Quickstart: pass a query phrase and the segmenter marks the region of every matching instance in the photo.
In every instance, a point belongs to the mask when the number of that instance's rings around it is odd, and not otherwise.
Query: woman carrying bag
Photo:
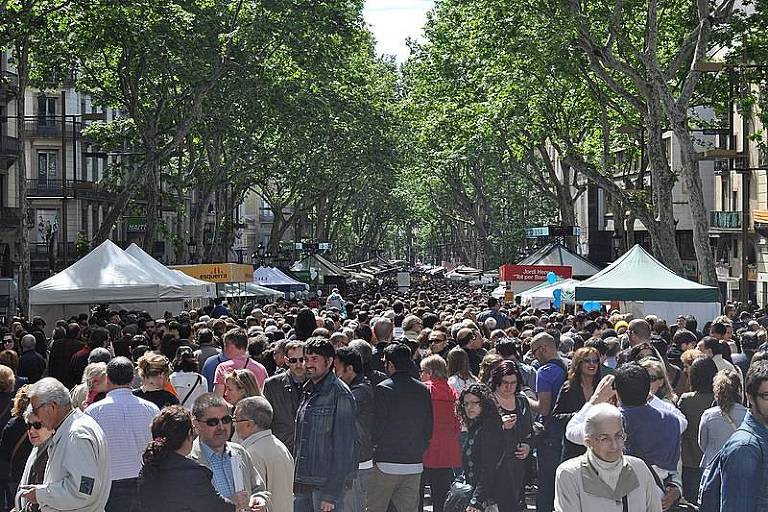
[[[509,484],[503,476],[503,472],[499,471],[505,456],[504,450],[499,450],[504,444],[501,419],[489,388],[482,384],[471,384],[461,394],[457,403],[457,413],[468,430],[462,445],[462,463],[464,474],[464,481],[457,480],[452,485],[445,503],[444,512],[495,512],[499,510],[497,504],[499,497],[503,496],[502,487]]]

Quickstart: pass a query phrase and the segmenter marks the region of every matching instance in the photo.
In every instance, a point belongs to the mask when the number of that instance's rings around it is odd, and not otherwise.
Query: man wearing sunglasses
[[[233,417],[230,412],[230,408],[224,399],[213,393],[206,393],[197,398],[193,406],[194,425],[198,433],[198,438],[194,440],[189,457],[198,463],[209,468],[213,474],[213,483],[215,490],[224,497],[237,502],[235,495],[244,492],[249,498],[250,512],[267,512],[272,510],[271,495],[266,490],[264,480],[256,469],[248,452],[238,444],[229,442],[233,427]]]
[[[40,505],[40,509],[50,512],[62,511],[103,512],[109,496],[111,483],[111,474],[107,444],[102,430],[95,420],[77,409],[73,409],[69,392],[66,387],[54,378],[46,377],[29,387],[28,394],[32,411],[46,428],[56,431],[48,443],[48,460],[42,484],[20,486],[20,497],[27,502]]]
[[[272,404],[273,411],[272,432],[289,450],[294,455],[294,437],[296,425],[296,414],[303,395],[302,387],[305,381],[305,364],[304,343],[300,341],[291,341],[285,345],[287,371],[275,375],[267,379],[264,384],[263,395]]]

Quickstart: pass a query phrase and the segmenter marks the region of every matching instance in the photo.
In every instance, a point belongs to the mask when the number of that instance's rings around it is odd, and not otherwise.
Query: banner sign
[[[513,265],[505,264],[500,267],[500,281],[510,282],[511,281],[534,282],[542,282],[547,281],[547,274],[551,272],[555,273],[559,278],[568,279],[572,277],[572,266],[555,266],[533,265]]]

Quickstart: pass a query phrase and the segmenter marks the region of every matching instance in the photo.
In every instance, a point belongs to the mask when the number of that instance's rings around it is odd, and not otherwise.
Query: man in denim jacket
[[[339,512],[342,507],[345,482],[357,468],[357,459],[355,453],[355,422],[356,406],[354,398],[348,387],[333,374],[335,350],[329,339],[316,337],[308,340],[305,346],[305,364],[308,380],[304,385],[304,396],[297,412],[295,444],[294,512]]]
[[[725,511],[754,512],[768,510],[768,361],[760,361],[752,364],[747,374],[745,387],[750,409],[738,430],[730,437],[721,450],[721,475],[722,481],[720,510]]]

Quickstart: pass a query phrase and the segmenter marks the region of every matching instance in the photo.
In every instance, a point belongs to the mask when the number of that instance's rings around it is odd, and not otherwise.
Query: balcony
[[[71,182],[59,179],[48,179],[44,180],[34,179],[27,179],[27,194],[28,198],[69,198],[73,197],[71,186]]]
[[[0,135],[0,171],[7,171],[10,167],[17,159],[21,152],[21,146],[19,141],[17,138],[4,135]]]
[[[70,183],[71,188],[73,189],[75,198],[96,201],[112,201],[115,197],[115,193],[99,183],[84,181],[75,181]]]
[[[0,103],[6,103],[11,100],[16,93],[18,85],[18,74],[5,70],[0,73]]]
[[[32,179],[27,179],[27,196],[32,199],[37,198],[71,198],[95,201],[112,201],[115,197],[115,193],[98,183],[86,181],[80,181],[53,179],[44,180]]]
[[[61,117],[38,117],[40,118],[30,120],[28,119],[24,121],[24,129],[27,136],[31,138],[56,138],[60,139],[63,137],[71,138],[73,133],[73,124],[69,119],[64,128],[65,132],[62,136],[62,124]]]
[[[0,229],[14,229],[18,227],[20,222],[19,211],[17,208],[2,207],[0,210]]]
[[[710,230],[721,231],[733,231],[740,230],[742,226],[742,212],[738,211],[710,211]]]

